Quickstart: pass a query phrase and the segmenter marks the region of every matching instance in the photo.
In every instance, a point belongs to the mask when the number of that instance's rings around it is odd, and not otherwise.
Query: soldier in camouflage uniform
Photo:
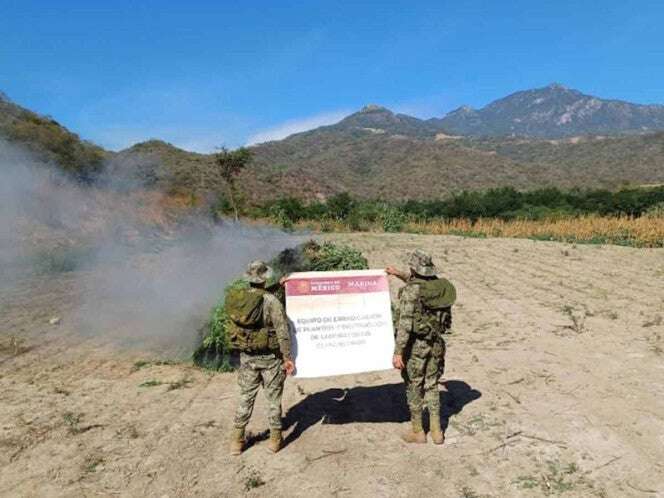
[[[285,310],[278,298],[264,288],[274,279],[274,271],[262,261],[253,261],[244,276],[251,286],[246,292],[259,292],[263,294],[262,314],[263,326],[267,328],[269,334],[276,335],[277,348],[255,351],[241,351],[240,356],[240,366],[238,374],[239,400],[234,420],[234,427],[231,438],[230,453],[238,456],[242,451],[245,441],[245,429],[251,416],[258,390],[262,384],[268,402],[270,437],[267,447],[273,452],[278,452],[282,444],[282,410],[281,401],[286,376],[292,374],[295,368],[291,353],[291,343]]]
[[[440,399],[438,383],[444,369],[445,342],[440,334],[431,334],[424,336],[416,333],[422,314],[430,312],[422,308],[420,300],[421,285],[428,280],[436,279],[436,268],[428,255],[418,250],[411,255],[409,261],[410,272],[406,274],[391,267],[386,269],[387,273],[405,281],[406,285],[400,290],[397,315],[395,348],[393,360],[394,367],[399,369],[406,386],[407,401],[411,416],[411,430],[402,436],[405,441],[411,443],[426,443],[426,437],[422,423],[422,412],[424,407],[428,408],[430,420],[430,436],[435,444],[443,444],[444,434],[441,427],[440,410]],[[451,315],[444,317],[446,327],[451,326]]]

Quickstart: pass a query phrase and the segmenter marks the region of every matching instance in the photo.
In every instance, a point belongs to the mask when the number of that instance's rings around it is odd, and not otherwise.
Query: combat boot
[[[278,452],[281,448],[283,443],[282,434],[281,430],[270,429],[270,436],[268,441],[267,446],[270,451],[274,453]]]
[[[426,443],[426,434],[423,429],[422,424],[421,413],[420,415],[411,417],[411,430],[401,435],[402,440],[408,443],[412,443],[421,444]]]
[[[430,414],[430,434],[433,444],[440,445],[444,443],[445,436],[443,431],[441,427],[440,419],[440,415],[438,413]]]
[[[239,456],[242,452],[245,441],[245,432],[244,428],[234,428],[231,434],[230,442],[229,447],[229,451],[232,456]]]

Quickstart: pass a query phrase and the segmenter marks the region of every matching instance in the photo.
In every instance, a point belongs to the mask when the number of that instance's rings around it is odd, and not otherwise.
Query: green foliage
[[[0,134],[13,142],[19,143],[46,160],[53,161],[60,165],[63,170],[75,177],[82,180],[90,180],[101,170],[103,162],[107,154],[102,148],[82,140],[75,134],[70,132],[54,120],[48,117],[41,116],[0,99],[0,114],[4,113],[14,118],[3,121],[0,115]]]
[[[396,207],[385,204],[381,210],[380,218],[384,232],[401,232],[407,220],[407,218],[402,210]]]
[[[347,192],[332,197],[325,203],[318,202],[306,204],[295,198],[284,198],[267,204],[260,212],[286,227],[303,220],[322,220],[324,232],[326,220],[335,220],[343,222],[353,231],[366,231],[378,222],[385,232],[399,232],[410,219],[425,221],[462,218],[474,221],[480,218],[497,218],[505,220],[523,219],[532,220],[557,219],[590,214],[609,216],[627,215],[632,216],[660,216],[664,209],[664,186],[646,188],[625,189],[614,192],[606,190],[578,190],[565,191],[555,188],[547,188],[521,192],[509,187],[469,192],[465,191],[440,200],[426,201],[411,200],[400,203],[353,199]]]
[[[251,159],[252,155],[251,151],[246,148],[242,147],[238,149],[230,151],[223,147],[219,152],[215,154],[215,161],[219,169],[220,174],[225,181],[230,182],[236,178],[248,164]]]
[[[218,221],[222,219],[226,215],[233,214],[233,208],[227,197],[223,194],[219,194],[214,201],[210,206],[210,213],[214,221]]]
[[[654,205],[653,205],[647,209],[644,215],[650,218],[664,218],[664,202],[660,202]]]
[[[222,148],[221,151],[215,154],[215,163],[219,171],[220,176],[226,183],[228,187],[229,201],[234,213],[236,221],[239,216],[239,207],[240,195],[237,191],[236,179],[248,165],[252,157],[252,152],[246,148],[242,147],[232,151]]]
[[[269,263],[275,270],[277,276],[285,275],[293,272],[365,269],[369,266],[366,258],[358,251],[348,246],[338,245],[327,242],[321,245],[312,240],[293,248],[284,250]],[[226,331],[230,323],[230,319],[225,310],[224,304],[226,296],[231,289],[242,288],[247,286],[244,280],[239,279],[232,282],[224,291],[224,295],[212,309],[209,320],[203,330],[204,336],[200,345],[193,354],[194,363],[205,368],[217,371],[229,371],[234,370],[231,362],[232,353]],[[284,301],[283,289],[279,287],[273,290],[275,294],[280,300]]]
[[[326,271],[368,269],[368,262],[361,252],[348,246],[340,245],[336,245],[327,241],[321,246],[317,246],[317,250],[310,251],[308,267],[299,271]]]
[[[292,218],[288,215],[286,211],[275,206],[270,211],[270,218],[279,226],[285,231],[288,232],[292,231],[294,228],[294,224]]]
[[[231,355],[231,350],[229,340],[226,331],[230,321],[224,307],[225,297],[231,289],[244,288],[248,285],[241,279],[237,279],[229,284],[224,290],[224,294],[212,309],[207,323],[203,330],[205,334],[200,346],[196,350],[193,355],[194,362],[198,365],[212,370],[225,372],[234,370],[230,363]]]
[[[64,422],[67,427],[68,433],[73,435],[78,434],[82,431],[79,424],[80,424],[82,416],[79,412],[78,414],[71,412],[67,412],[63,414],[63,418]]]
[[[326,203],[327,213],[329,217],[339,220],[345,220],[349,215],[354,205],[354,202],[349,193],[345,192],[329,198]]]
[[[248,475],[245,480],[245,490],[248,491],[257,488],[266,484],[266,483],[260,474],[253,468]]]

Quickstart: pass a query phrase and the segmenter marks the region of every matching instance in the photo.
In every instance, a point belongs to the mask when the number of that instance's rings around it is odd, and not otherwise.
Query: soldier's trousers
[[[440,416],[440,396],[438,388],[438,383],[444,371],[444,364],[445,344],[429,345],[425,343],[419,344],[417,340],[404,359],[406,368],[401,371],[402,377],[405,383],[407,400],[412,417],[420,416],[425,405],[428,409],[430,417]]]
[[[238,372],[239,399],[233,425],[237,428],[245,428],[252,414],[255,401],[259,389],[262,385],[268,404],[268,419],[270,430],[281,430],[282,424],[282,409],[281,402],[286,374],[282,367],[282,360],[274,354],[255,354],[241,353],[240,360],[240,368]]]

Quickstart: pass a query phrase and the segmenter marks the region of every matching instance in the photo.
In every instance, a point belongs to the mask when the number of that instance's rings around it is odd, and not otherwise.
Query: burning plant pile
[[[368,262],[361,252],[348,246],[338,245],[328,242],[321,244],[311,240],[293,248],[285,249],[268,263],[275,269],[277,283],[280,277],[294,272],[317,271],[354,270],[368,269]],[[202,330],[202,340],[200,345],[193,354],[194,363],[205,368],[221,371],[233,371],[233,355],[226,332],[229,325],[229,318],[226,313],[224,307],[225,296],[230,290],[247,285],[242,278],[237,278],[226,287],[224,294],[213,308],[208,321]],[[283,287],[278,287],[275,293],[283,303],[285,298]]]

